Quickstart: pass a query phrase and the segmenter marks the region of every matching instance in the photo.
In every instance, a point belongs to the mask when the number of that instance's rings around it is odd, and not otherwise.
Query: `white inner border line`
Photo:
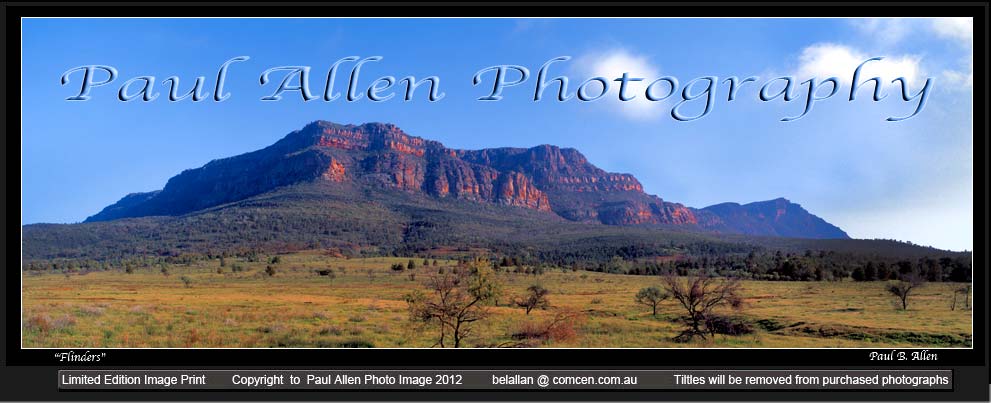
[[[79,349],[102,350],[245,350],[253,351],[260,349],[298,350],[357,350],[349,347],[102,347],[24,347],[24,303],[23,286],[25,274],[23,268],[23,194],[24,107],[23,103],[24,45],[24,20],[65,19],[87,20],[98,19],[160,19],[164,20],[205,19],[311,19],[334,20],[363,19],[490,19],[494,20],[511,19],[544,19],[549,20],[572,19],[595,19],[599,20],[620,19],[643,19],[647,20],[686,19],[718,20],[723,19],[842,19],[846,20],[886,18],[924,19],[947,18],[943,17],[758,17],[567,17],[505,17],[493,16],[479,17],[475,16],[459,17],[370,17],[364,16],[308,17],[132,17],[21,17],[20,26],[21,41],[20,46],[20,78],[21,174],[20,188],[21,192],[20,271],[20,336],[19,347],[23,350],[64,350],[69,351]],[[889,349],[906,350],[975,350],[976,340],[974,333],[974,311],[972,303],[971,314],[971,347],[908,347],[904,348],[887,346],[869,347],[680,347],[540,347],[535,349],[554,350],[690,350],[823,350],[885,350]],[[530,351],[535,350],[530,348],[516,349],[507,349],[476,347],[455,348],[451,347],[373,347],[379,350],[497,350],[501,351],[514,350]],[[974,280],[976,250],[972,250],[971,288],[976,296],[976,286]],[[974,154],[974,117],[971,113],[971,153]],[[971,42],[971,63],[974,58],[972,37]],[[973,108],[974,92],[972,87],[971,94],[971,104]],[[974,226],[969,229],[973,240]],[[974,166],[972,158],[972,170]]]

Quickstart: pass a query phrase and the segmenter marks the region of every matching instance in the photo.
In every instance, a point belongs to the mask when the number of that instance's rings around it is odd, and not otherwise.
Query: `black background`
[[[4,310],[0,311],[6,331],[0,337],[5,348],[0,359],[0,398],[14,400],[315,400],[802,400],[988,400],[987,299],[988,204],[987,91],[987,3],[945,3],[898,5],[836,4],[735,4],[649,5],[624,3],[548,5],[501,3],[462,5],[402,4],[322,5],[291,3],[165,4],[30,4],[8,3],[3,8],[5,69],[6,80],[0,83],[5,94],[4,105],[6,172],[1,176],[4,208],[2,244],[6,265]],[[557,17],[578,16],[601,17],[903,17],[974,16],[974,82],[975,178],[974,349],[933,349],[940,357],[936,362],[870,362],[867,355],[872,351],[887,352],[891,349],[409,349],[96,349],[89,353],[108,353],[98,366],[91,363],[59,364],[54,354],[68,349],[20,349],[20,340],[20,248],[20,18],[26,16],[49,17],[115,16],[126,17],[315,17],[401,17],[426,16],[449,17]],[[954,369],[954,392],[923,391],[748,392],[540,391],[431,391],[239,392],[57,392],[56,369],[111,368],[128,369],[276,369],[432,369],[582,369],[586,368],[669,369],[835,369],[910,368]],[[88,38],[83,31],[77,38],[66,38],[66,47],[78,40],[113,40],[113,38]]]

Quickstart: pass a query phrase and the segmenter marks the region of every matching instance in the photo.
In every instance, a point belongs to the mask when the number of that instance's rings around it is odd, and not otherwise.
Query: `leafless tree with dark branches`
[[[706,339],[708,334],[712,334],[707,327],[708,319],[716,308],[726,306],[738,309],[742,308],[741,285],[739,279],[731,278],[718,278],[710,276],[703,272],[696,272],[684,277],[679,277],[673,274],[662,277],[662,283],[667,294],[679,304],[685,311],[684,320],[688,327],[674,339],[681,341],[690,341],[696,336]]]

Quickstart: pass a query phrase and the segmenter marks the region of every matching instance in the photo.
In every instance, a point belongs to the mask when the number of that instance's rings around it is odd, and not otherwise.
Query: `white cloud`
[[[972,87],[973,83],[973,75],[972,70],[969,71],[944,70],[941,74],[942,81],[950,88],[959,88],[963,89]]]
[[[899,42],[911,32],[910,25],[906,20],[899,18],[864,18],[862,19],[856,19],[852,20],[853,25],[866,35],[872,39],[879,42],[891,44]]]
[[[968,49],[972,49],[973,39],[973,18],[969,17],[947,17],[931,19],[931,28],[936,35],[942,38],[958,42],[963,45]],[[972,50],[960,61],[958,69],[947,69],[941,72],[941,78],[949,85],[947,88],[963,90],[971,90],[973,85],[973,62],[972,58],[973,54]]]
[[[598,77],[603,77],[610,81],[610,88],[608,94],[602,97],[601,102],[605,102],[613,109],[628,117],[636,119],[650,119],[664,116],[666,110],[662,107],[663,102],[651,101],[645,98],[644,93],[647,85],[652,81],[660,77],[660,69],[652,64],[646,57],[633,54],[621,48],[607,53],[593,54],[586,54],[573,60],[573,64],[581,75],[578,81],[570,83],[569,91],[577,91],[578,86],[585,78]],[[628,83],[626,95],[636,97],[628,101],[618,101],[619,83],[611,80],[621,77],[625,71],[630,77],[643,78],[644,81],[632,82]],[[662,93],[666,93],[668,87],[663,87]],[[600,87],[589,87],[597,89]]]
[[[971,49],[973,37],[973,17],[941,17],[920,19],[902,18],[868,18],[851,20],[851,24],[858,29],[868,43],[873,43],[875,49],[889,49],[913,35],[925,35],[960,45],[967,49]],[[971,90],[973,82],[973,70],[971,56],[971,51],[955,65],[951,64],[938,67],[933,66],[935,71],[939,71],[938,76],[941,87],[951,90]],[[907,59],[887,61],[892,65],[904,64],[900,68],[912,69],[911,65],[918,67],[918,58],[908,56]],[[853,52],[858,58],[864,55]],[[886,69],[882,66],[877,66],[881,71]],[[888,66],[894,68],[898,66]]]
[[[936,34],[942,38],[958,40],[965,42],[965,44],[970,45],[973,37],[973,21],[972,17],[946,17],[944,18],[936,18],[932,19],[931,27]]]
[[[904,77],[912,84],[923,77],[920,62],[921,58],[913,55],[900,55],[894,56],[882,54],[869,54],[844,45],[829,43],[817,43],[803,49],[799,57],[799,65],[796,72],[797,78],[802,80],[816,76],[820,81],[830,77],[837,77],[841,84],[849,84],[858,65],[873,57],[883,57],[883,60],[868,62],[861,70],[861,81],[874,77],[881,77],[884,82],[888,83],[895,78]]]

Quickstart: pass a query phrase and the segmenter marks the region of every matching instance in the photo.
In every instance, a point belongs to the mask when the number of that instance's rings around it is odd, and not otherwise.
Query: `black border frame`
[[[442,4],[381,3],[322,5],[299,3],[173,3],[125,4],[5,3],[2,17],[6,28],[4,80],[0,86],[5,93],[6,163],[2,177],[3,201],[7,213],[3,219],[2,254],[6,259],[6,275],[1,281],[7,291],[1,316],[5,329],[0,341],[4,346],[0,383],[4,388],[3,399],[30,400],[177,400],[181,399],[264,400],[282,399],[303,400],[479,400],[559,399],[574,400],[850,400],[988,400],[988,276],[988,186],[987,37],[988,5],[984,3],[914,3],[891,5],[856,3],[826,5],[822,3],[796,4],[645,4],[609,3],[604,7],[592,3],[552,4],[516,3]],[[771,16],[838,17],[879,16],[901,17],[973,16],[975,25],[974,52],[975,207],[975,211],[974,314],[974,349],[940,349],[938,362],[868,362],[866,349],[580,349],[580,361],[572,349],[482,349],[460,350],[413,349],[326,350],[312,349],[98,349],[108,356],[99,366],[58,364],[53,353],[69,349],[20,349],[20,289],[19,265],[20,231],[20,17],[147,16],[175,17],[192,16],[283,17],[300,16],[492,16],[529,16],[649,17],[656,16],[741,17]],[[394,368],[495,368],[512,369],[593,368],[663,369],[674,368],[723,369],[731,366],[750,369],[791,368],[893,369],[954,368],[955,383],[953,392],[857,392],[843,391],[809,392],[757,391],[743,393],[718,391],[687,392],[611,391],[420,391],[415,394],[391,391],[321,392],[173,392],[162,394],[143,392],[57,392],[53,384],[56,369],[106,368],[163,369],[170,367],[264,368],[385,369]],[[463,365],[469,363],[486,363],[484,367]],[[403,363],[430,363],[430,367]]]

